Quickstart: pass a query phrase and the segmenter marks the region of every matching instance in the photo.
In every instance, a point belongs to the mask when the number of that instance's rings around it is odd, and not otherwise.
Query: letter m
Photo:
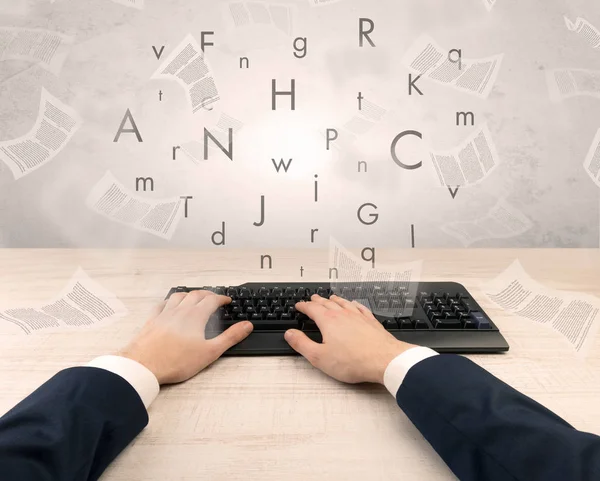
[[[474,126],[475,121],[475,117],[473,112],[457,112],[456,115],[456,125],[459,126],[462,118],[463,125],[466,126],[468,122],[468,119],[470,119],[471,126]]]
[[[139,191],[139,186],[140,182],[143,182],[143,190],[146,191],[147,189],[147,183],[150,182],[150,191],[154,192],[154,181],[152,177],[143,178],[141,177],[137,177],[136,180],[136,191]]]

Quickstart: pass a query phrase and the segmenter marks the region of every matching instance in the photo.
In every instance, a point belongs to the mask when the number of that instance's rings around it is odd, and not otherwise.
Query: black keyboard
[[[333,293],[349,300],[357,300],[370,309],[386,330],[400,340],[413,344],[429,347],[439,352],[454,353],[488,353],[508,351],[509,346],[497,327],[462,284],[451,282],[390,283],[340,283],[325,283],[247,283],[239,286],[195,287],[179,286],[170,290],[167,297],[176,292],[188,292],[201,289],[232,297],[232,303],[220,308],[209,320],[206,329],[206,338],[213,338],[234,323],[247,319],[253,323],[254,330],[249,337],[227,351],[225,355],[277,355],[296,354],[283,337],[284,332],[289,328],[301,329],[312,339],[318,342],[323,341],[315,322],[296,310],[295,303],[309,299],[315,293],[327,298]]]

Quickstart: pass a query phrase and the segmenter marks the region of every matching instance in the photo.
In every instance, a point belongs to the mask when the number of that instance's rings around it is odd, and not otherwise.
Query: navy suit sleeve
[[[459,479],[463,481],[588,481],[600,480],[600,437],[575,430],[571,425],[535,401],[512,388],[466,358],[452,355],[439,355],[421,361],[409,370],[396,395],[398,404],[418,429]]]
[[[135,438],[148,423],[148,415],[142,401],[132,386],[120,376],[103,369],[88,367],[77,367],[61,371],[16,406],[0,419],[0,479],[6,480],[49,481],[79,481],[96,480],[121,451]]]

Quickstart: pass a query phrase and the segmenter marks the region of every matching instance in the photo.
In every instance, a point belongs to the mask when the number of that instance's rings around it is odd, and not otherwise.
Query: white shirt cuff
[[[95,358],[86,365],[89,367],[94,367],[104,369],[120,376],[128,382],[136,391],[140,397],[146,409],[147,409],[156,398],[159,392],[160,388],[158,381],[153,373],[143,365],[131,359],[112,355],[106,355]]]
[[[400,354],[389,363],[384,373],[384,384],[388,391],[395,397],[400,386],[409,370],[418,363],[423,360],[433,356],[438,355],[438,353],[427,347],[418,346],[409,349]]]

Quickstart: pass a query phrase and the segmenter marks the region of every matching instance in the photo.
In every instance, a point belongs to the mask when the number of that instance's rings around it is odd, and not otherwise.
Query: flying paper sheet
[[[174,50],[153,75],[151,79],[166,79],[175,81],[186,90],[191,108],[193,113],[220,100],[213,76],[198,42],[189,34]]]
[[[115,3],[140,10],[144,9],[145,3],[144,5],[145,0],[110,0],[114,3]],[[51,5],[52,4],[57,0],[50,0]]]
[[[495,205],[485,216],[469,221],[456,222],[444,224],[441,229],[448,234],[458,239],[466,247],[479,240],[510,238],[524,233],[532,227],[532,222],[525,215],[509,204],[502,200]]]
[[[144,8],[144,4],[145,0],[110,0],[115,3],[133,8],[141,10]]]
[[[585,355],[589,350],[600,327],[600,298],[584,293],[576,293],[547,288],[534,280],[527,274],[517,259],[502,273],[495,279],[483,285],[483,292],[495,303],[507,311],[530,320],[547,326],[562,334],[579,355]]]
[[[596,71],[583,69],[554,69],[546,72],[547,81],[551,100],[556,102],[578,96],[588,96],[600,98],[600,71]]]
[[[343,0],[308,0],[309,5],[313,7],[319,7],[335,3],[338,3]]]
[[[113,294],[91,279],[83,269],[79,268],[58,296],[46,302],[30,306],[11,308],[0,311],[0,332],[14,332],[16,327],[26,334],[43,331],[54,331],[67,329],[95,327],[125,316],[129,313],[121,301]]]
[[[29,0],[6,0],[0,3],[0,15],[26,15],[29,10]]]
[[[295,9],[293,5],[285,4],[270,3],[262,1],[235,1],[228,2],[225,10],[226,16],[226,21],[230,27],[237,28],[249,27],[254,25],[267,26],[271,26],[281,31],[287,35],[292,35],[293,31],[293,24]]]
[[[449,86],[460,91],[475,95],[481,98],[487,98],[493,88],[501,67],[503,54],[496,55],[480,59],[470,59],[464,58],[459,61],[456,53],[453,57],[449,55],[451,49],[443,49],[430,37],[422,34],[409,49],[403,58],[402,63],[410,69],[422,76],[440,84]]]
[[[589,151],[584,162],[584,168],[588,174],[596,184],[596,185],[600,187],[600,128],[596,134],[593,141]]]
[[[74,38],[57,32],[39,29],[30,29],[7,27],[0,27],[0,61],[11,59],[24,60],[37,63],[47,70],[58,76],[74,41]]]
[[[422,268],[422,261],[417,261],[396,265],[384,265],[373,268],[372,264],[354,255],[346,249],[334,238],[330,236],[329,259],[329,264],[331,275],[330,283],[333,292],[348,299],[344,292],[344,287],[349,287],[353,289],[360,288],[362,297],[353,296],[350,300],[357,300],[377,314],[389,316],[409,316],[414,308],[414,304],[405,303],[406,299],[414,299]],[[395,295],[399,293],[396,306],[393,299],[385,299],[385,304],[374,305],[373,301],[377,296],[374,289],[375,284]]]
[[[582,18],[577,18],[575,22],[573,22],[566,17],[564,17],[566,25],[568,30],[574,32],[584,39],[591,47],[596,49],[600,49],[600,31],[586,20]]]
[[[485,6],[488,11],[491,11],[495,5],[497,0],[482,0]]]
[[[491,134],[486,124],[485,124],[455,149],[445,152],[430,152],[431,159],[441,186],[461,186],[477,184],[488,176],[497,166],[500,162]]]
[[[42,88],[40,106],[37,120],[31,131],[26,135],[17,139],[0,142],[0,158],[10,169],[16,179],[28,174],[46,164],[60,153],[81,126],[81,120],[78,114],[71,108]]]
[[[108,219],[160,237],[166,239],[170,239],[176,229],[183,214],[184,206],[181,198],[161,199],[147,199],[129,191],[121,183],[117,181],[111,173],[107,172],[103,178],[95,185],[86,200],[86,204],[89,208]]]

